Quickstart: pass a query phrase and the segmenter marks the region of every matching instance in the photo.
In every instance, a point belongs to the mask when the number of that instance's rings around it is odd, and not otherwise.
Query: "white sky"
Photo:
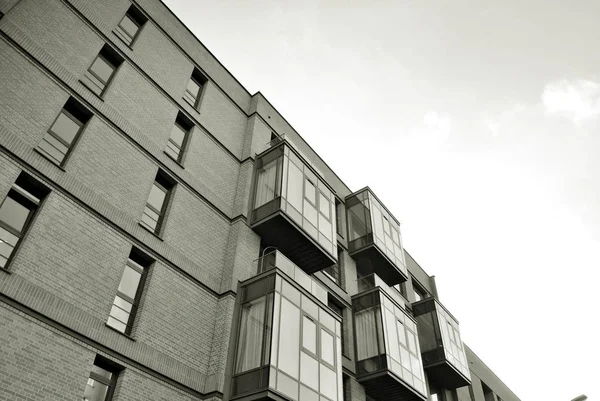
[[[600,27],[600,1],[510,0],[495,1],[441,0],[368,1],[314,0],[202,1],[166,0],[167,4],[252,94],[259,89],[354,191],[368,184],[401,222],[404,245],[428,273],[436,276],[441,300],[460,321],[463,339],[523,401],[567,401],[584,392],[591,401],[600,401],[597,383],[599,298],[595,295],[600,265]]]

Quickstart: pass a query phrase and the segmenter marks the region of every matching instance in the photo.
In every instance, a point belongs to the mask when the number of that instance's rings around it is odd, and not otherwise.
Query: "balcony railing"
[[[326,306],[328,302],[327,297],[327,291],[310,276],[297,266],[279,251],[273,251],[266,254],[262,257],[254,261],[258,274],[277,268],[298,284],[303,288],[314,296]]]
[[[385,283],[377,274],[374,273],[369,275],[362,277],[357,280],[358,293],[359,293],[375,288],[379,287],[388,295],[401,306],[405,307],[404,306],[406,302],[404,298],[399,292]]]

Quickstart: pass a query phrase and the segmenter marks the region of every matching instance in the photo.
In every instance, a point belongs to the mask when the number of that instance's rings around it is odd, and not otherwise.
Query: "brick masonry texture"
[[[228,391],[236,328],[236,302],[239,283],[255,275],[261,239],[247,224],[256,154],[264,150],[272,132],[286,133],[323,172],[342,200],[350,191],[259,92],[252,97],[177,20],[158,0],[20,0],[0,0],[0,12],[9,12],[0,22],[0,200],[4,198],[21,170],[29,173],[52,190],[38,211],[6,271],[0,271],[0,401],[81,399],[94,358],[99,354],[123,366],[113,400],[220,400]],[[132,246],[155,260],[149,268],[131,333],[127,337],[105,325]],[[93,113],[65,163],[59,167],[35,150],[69,97],[75,98]],[[155,236],[139,224],[154,178],[160,169],[175,182],[161,231]],[[101,97],[79,82],[105,42],[125,59]],[[348,307],[357,290],[355,261],[344,251],[342,289],[320,272],[313,276]],[[179,112],[195,124],[181,164],[163,153]],[[130,47],[112,32],[131,4],[141,7],[149,18]],[[181,98],[195,66],[208,75],[197,111]],[[352,312],[346,309],[344,331],[349,356],[342,358],[345,373],[355,376]],[[345,401],[366,401],[365,389],[352,376],[345,383]],[[474,374],[474,400],[468,392],[458,391],[460,401],[480,401],[481,383]]]

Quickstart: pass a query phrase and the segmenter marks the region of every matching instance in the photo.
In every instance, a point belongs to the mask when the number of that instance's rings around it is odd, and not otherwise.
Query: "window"
[[[83,401],[111,401],[113,395],[119,373],[122,368],[114,363],[99,356],[97,356],[89,376],[83,396]]]
[[[330,278],[340,286],[342,286],[342,281],[343,259],[343,250],[338,246],[338,254],[337,263],[331,266],[324,269],[323,272],[327,274]]]
[[[105,44],[86,72],[82,80],[83,83],[93,92],[97,95],[101,96],[110,82],[119,66],[123,63],[123,58],[109,46]]]
[[[170,138],[169,138],[165,152],[176,161],[181,162],[183,158],[185,147],[187,143],[190,132],[193,127],[193,123],[186,118],[183,114],[179,113],[177,117],[171,132]]]
[[[131,45],[139,32],[142,26],[146,23],[147,19],[136,7],[132,5],[127,12],[123,18],[115,29],[114,32],[122,41],[128,45]]]
[[[208,80],[197,68],[195,68],[189,81],[184,94],[183,98],[191,105],[195,108],[197,108],[199,103],[200,95],[203,87]]]
[[[330,298],[328,300],[328,307],[338,315],[342,318],[341,325],[342,330],[341,334],[341,338],[342,354],[348,356],[349,352],[346,342],[346,337],[347,323],[344,317],[344,309],[345,309],[342,305],[335,301]]]
[[[85,125],[89,120],[92,114],[73,98],[69,98],[55,120],[52,125],[46,133],[37,148],[40,152],[58,165],[62,165],[66,158],[82,131]]]
[[[316,190],[315,186],[313,182],[306,178],[305,181],[305,197],[312,205],[316,205]]]
[[[144,284],[147,271],[153,260],[148,257],[138,250],[133,248],[127,261],[110,313],[107,324],[113,328],[125,334],[130,334]]]
[[[167,207],[170,193],[174,185],[173,181],[163,172],[159,170],[152,187],[149,196],[141,221],[142,225],[154,233],[159,233],[163,222]]]
[[[336,224],[337,230],[337,234],[344,238],[346,237],[346,226],[345,211],[345,207],[343,203],[336,198],[335,201],[337,225]]]
[[[28,228],[31,224],[32,220],[42,201],[50,191],[26,173],[22,172],[18,177],[6,196],[0,206],[0,268],[6,269],[18,246],[22,240]]]
[[[415,298],[415,302],[417,302],[421,300],[429,297],[427,291],[422,288],[415,280],[412,280],[414,296]]]

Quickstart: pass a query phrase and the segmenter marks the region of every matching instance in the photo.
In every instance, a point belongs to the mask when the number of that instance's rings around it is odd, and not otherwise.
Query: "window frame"
[[[178,114],[171,130],[164,153],[179,164],[181,165],[183,163],[192,132],[195,125],[185,117],[182,113],[178,113]],[[173,127],[178,127],[184,134],[181,146],[178,146],[172,139]],[[166,149],[170,149],[170,144],[179,150],[176,158]]]
[[[147,266],[141,264],[132,259],[133,254],[130,254],[126,262],[121,278],[121,281],[125,272],[125,268],[129,267],[141,274],[136,291],[135,297],[133,298],[123,293],[117,288],[115,298],[119,297],[132,304],[131,310],[128,314],[128,321],[124,322],[111,315],[112,307],[116,305],[114,300],[108,315],[107,322],[106,324],[112,328],[128,336],[131,334],[141,299],[147,276],[149,268],[153,262],[145,263]],[[117,321],[125,324],[126,328],[124,332],[109,324],[108,321],[111,318],[117,320]],[[120,309],[123,308],[116,306]]]
[[[94,59],[88,68],[87,72],[91,74],[102,83],[104,84],[104,88],[102,90],[103,93],[104,91],[108,85],[112,80],[115,74],[118,67],[119,66],[115,66],[113,62],[107,59],[105,55],[102,54],[102,50],[101,50]],[[103,78],[99,77],[91,68],[95,63],[98,58],[100,58],[107,64],[111,67],[113,68],[113,70],[110,76],[106,82],[103,81]]]
[[[100,382],[108,387],[107,392],[105,396],[103,401],[112,401],[116,387],[117,382],[121,372],[124,369],[115,363],[98,355],[97,355],[92,365],[111,373],[111,379],[107,380],[91,370],[88,375],[88,381],[91,379]],[[86,382],[86,389],[88,385]]]
[[[185,102],[192,106],[197,112],[203,96],[205,87],[209,80],[196,66],[193,70],[188,80],[185,87],[183,96],[182,96]],[[188,91],[188,87],[190,83],[190,81],[194,82],[199,88],[196,96],[192,96],[192,92]],[[193,98],[193,102],[189,100]]]
[[[144,27],[148,20],[147,16],[139,9],[134,5],[132,4],[127,10],[119,21],[113,32],[122,42],[130,48],[132,48],[135,42],[140,35],[141,30]],[[127,18],[138,27],[134,35],[131,37],[125,28],[122,24],[126,17]]]
[[[0,204],[0,209],[4,204],[6,199],[10,197],[14,201],[29,210],[28,215],[19,234],[15,232],[17,231],[12,227],[0,220],[0,227],[5,230],[10,234],[18,238],[9,256],[3,266],[0,266],[0,270],[9,271],[9,266],[14,259],[20,246],[24,240],[30,229],[36,216],[37,216],[45,199],[50,191],[46,188],[44,189],[45,193],[40,196],[36,196],[26,189],[16,183],[24,173],[22,172],[5,195],[4,198]],[[27,175],[26,175],[27,178],[34,179]]]
[[[143,227],[155,235],[159,236],[162,231],[167,212],[175,185],[175,183],[168,182],[168,178],[164,178],[166,174],[159,170],[153,182],[148,195],[142,216],[139,222]],[[160,211],[156,211],[154,207],[148,203],[153,186],[157,186],[159,190],[165,192],[165,197]],[[143,218],[146,213],[146,208],[148,208],[155,213],[158,213],[158,217],[156,227],[153,229],[143,222]]]
[[[132,46],[140,31],[143,25],[144,24],[141,24],[133,18],[128,10],[123,16],[123,17],[116,26],[119,28],[124,32],[127,37],[129,37],[129,34],[126,29],[122,24],[126,17],[127,18],[137,27],[137,29],[135,33],[131,38],[131,39],[128,43],[126,42],[121,38],[120,39],[124,41],[128,46]],[[116,36],[120,37],[120,34]]]
[[[79,139],[90,118],[88,118],[85,122],[80,120],[72,113],[65,108],[66,104],[59,112],[46,132],[46,133],[50,135],[57,141],[67,148],[67,150],[60,162],[58,161],[44,150],[40,148],[41,141],[36,148],[37,151],[41,151],[45,157],[62,167],[66,162]],[[60,117],[62,113],[80,127],[79,128],[71,143],[67,144],[53,128]],[[46,140],[42,137],[42,142]]]

